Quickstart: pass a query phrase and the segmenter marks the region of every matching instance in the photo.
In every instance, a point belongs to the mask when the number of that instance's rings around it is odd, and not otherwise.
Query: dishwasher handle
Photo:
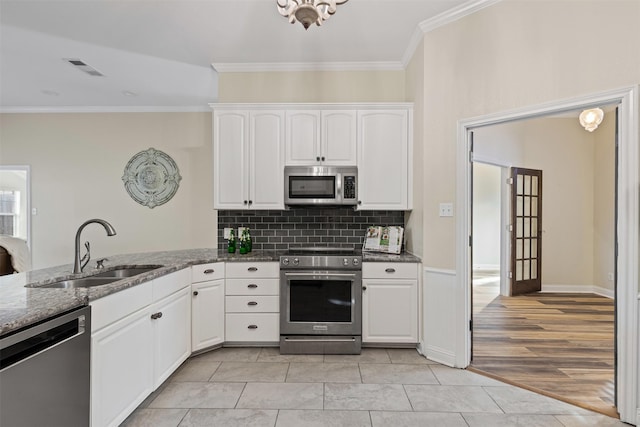
[[[90,314],[90,308],[83,308],[83,309],[66,314],[12,335],[5,338],[0,339],[0,371],[28,359],[64,342],[74,338],[87,332],[86,328]]]

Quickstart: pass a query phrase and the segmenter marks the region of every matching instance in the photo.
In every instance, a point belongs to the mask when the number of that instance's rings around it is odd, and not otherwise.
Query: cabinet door
[[[191,308],[190,287],[186,287],[181,290],[163,299],[152,305],[150,318],[155,317],[152,321],[154,329],[154,389],[164,382],[191,354]]]
[[[248,146],[249,114],[245,111],[214,111],[213,118],[214,194],[214,209],[242,209],[248,207],[248,163],[247,154]]]
[[[216,280],[194,284],[192,286],[192,351],[198,351],[224,342],[224,321],[225,309],[224,280]]]
[[[250,117],[250,144],[249,151],[250,155],[249,180],[249,207],[256,209],[284,209],[284,176],[283,172],[284,146],[284,111],[253,111]]]
[[[401,280],[369,279],[363,281],[363,319],[362,336],[363,342],[374,343],[418,343],[418,296],[416,280]]]
[[[327,110],[322,112],[321,117],[321,148],[320,152],[322,164],[334,166],[352,166],[356,165],[356,145],[357,141],[356,134],[357,129],[356,122],[357,115],[355,110]]]
[[[154,390],[153,377],[153,328],[149,306],[124,318],[92,335],[91,350],[91,415],[92,427],[117,426]]]
[[[358,209],[375,210],[408,210],[409,171],[408,156],[408,110],[379,110],[377,111],[358,111],[358,131],[357,140],[359,184],[358,190],[359,198]]]
[[[286,165],[311,165],[320,164],[320,111],[293,110],[286,113]]]

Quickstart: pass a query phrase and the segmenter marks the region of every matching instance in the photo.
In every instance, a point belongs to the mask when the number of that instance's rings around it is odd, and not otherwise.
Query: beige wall
[[[637,0],[621,1],[561,1],[505,0],[490,7],[426,34],[424,39],[425,95],[431,102],[426,103],[424,114],[425,173],[424,182],[424,264],[431,267],[452,269],[455,265],[455,223],[438,217],[438,204],[455,198],[456,166],[456,128],[458,120],[638,84],[640,79],[640,4]],[[583,40],[593,43],[587,49]]]
[[[594,172],[594,264],[593,279],[595,285],[613,291],[615,283],[609,279],[609,274],[614,272],[615,256],[614,257],[615,239],[615,185],[615,113],[611,112],[605,115],[603,122],[594,133],[594,155],[595,159]]]
[[[102,218],[110,222],[117,231],[117,236],[107,237],[101,226],[91,225],[84,230],[83,240],[91,240],[92,259],[112,254],[216,246],[216,217],[212,207],[211,136],[211,113],[176,113],[96,114],[0,114],[1,164],[31,165],[32,206],[39,211],[32,219],[33,268],[72,263],[75,233],[79,225],[89,218]],[[134,202],[125,191],[121,178],[126,164],[133,155],[151,147],[164,151],[176,161],[182,177],[179,189],[174,198],[164,205],[151,209]]]
[[[542,285],[561,285],[594,286],[613,290],[613,283],[606,280],[608,272],[613,272],[614,162],[614,142],[615,138],[612,114],[607,114],[602,125],[592,133],[586,132],[578,123],[577,118],[540,118],[487,127],[474,131],[474,155],[484,159],[492,159],[504,165],[543,170],[542,267]],[[477,188],[474,180],[474,195]],[[474,237],[477,228],[474,223]]]
[[[421,42],[406,69],[406,101],[414,103],[414,110],[413,137],[414,141],[413,158],[409,160],[413,162],[413,210],[406,213],[405,218],[407,250],[421,257],[423,253],[423,215],[424,149],[424,130],[423,125],[425,102],[426,102],[424,88],[425,75],[424,70],[423,45]]]
[[[238,102],[393,102],[404,102],[405,92],[404,71],[303,71],[293,72],[219,73],[219,102],[225,103]]]

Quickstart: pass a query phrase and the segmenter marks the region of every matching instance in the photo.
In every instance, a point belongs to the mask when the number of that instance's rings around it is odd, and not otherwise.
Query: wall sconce
[[[604,117],[604,113],[602,109],[598,108],[584,110],[580,115],[579,118],[580,123],[587,131],[592,132],[600,125]]]

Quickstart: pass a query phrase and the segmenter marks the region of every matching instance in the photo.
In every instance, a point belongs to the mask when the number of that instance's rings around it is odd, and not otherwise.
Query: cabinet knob
[[[360,199],[357,203],[359,204],[357,205],[361,205],[362,203],[362,202]]]
[[[193,294],[195,296],[199,295],[198,294],[198,291],[194,291]]]
[[[246,201],[245,199],[243,202],[244,205],[247,205],[248,203],[247,199]]]
[[[214,269],[207,269],[202,273],[206,274],[210,274],[214,273]]]
[[[151,314],[151,319],[154,320],[161,318],[163,314],[161,313],[163,312],[159,312]]]
[[[395,273],[396,270],[393,268],[386,268],[385,271],[387,273]]]
[[[258,285],[254,284],[249,284],[247,287],[251,289],[254,289],[258,287]]]
[[[253,200],[250,200],[248,202],[250,206],[253,202],[251,201]]]
[[[320,157],[318,157],[320,156],[316,157],[316,161],[320,161]]]
[[[254,301],[251,301],[246,304],[249,306],[254,306],[258,305],[258,303]]]
[[[256,325],[248,325],[248,329],[258,329],[258,326]]]
[[[322,159],[320,160],[325,161],[325,157],[324,156],[320,158]]]
[[[367,287],[366,286],[362,286],[362,290],[365,291],[366,291]]]

